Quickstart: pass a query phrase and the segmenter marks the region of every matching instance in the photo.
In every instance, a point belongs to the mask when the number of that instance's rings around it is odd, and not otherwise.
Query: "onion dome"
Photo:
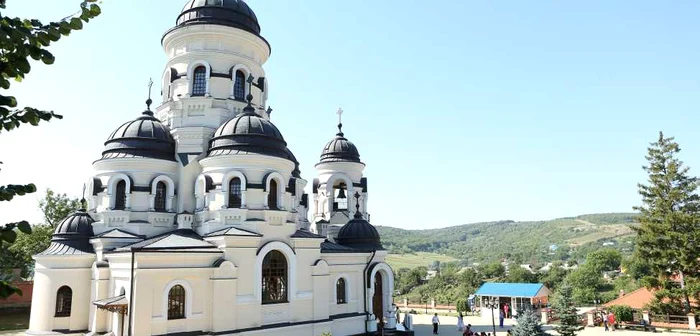
[[[362,251],[372,251],[383,250],[379,233],[376,228],[364,219],[359,209],[359,202],[356,203],[356,211],[353,219],[352,219],[340,229],[336,238],[336,242],[341,245]],[[359,194],[356,194],[355,198],[359,198]]]
[[[339,123],[338,127],[339,131],[336,135],[336,137],[326,144],[321,155],[320,163],[333,162],[354,162],[361,163],[359,151],[356,146],[345,137],[342,131],[342,123]]]
[[[246,3],[242,0],[189,0],[178,17],[176,23],[178,27],[197,24],[216,24],[241,29],[247,31],[256,35],[260,35],[261,30],[256,15]]]
[[[136,157],[157,159],[175,161],[175,153],[176,143],[172,136],[168,127],[164,125],[155,117],[150,109],[151,100],[147,101],[148,109],[143,112],[141,117],[123,124],[113,132],[105,143],[105,148],[102,159],[121,158],[126,157],[131,158]]]
[[[81,209],[65,218],[56,228],[53,234],[49,248],[40,254],[43,255],[57,255],[94,253],[93,246],[89,243],[90,238],[94,236],[92,225],[95,221],[85,210]]]
[[[275,125],[270,121],[257,115],[251,104],[252,97],[249,93],[248,97],[248,104],[239,115],[231,119],[219,127],[210,141],[208,153],[209,157],[225,155],[246,154],[258,154],[277,157],[294,161],[289,156],[287,145],[282,135]]]

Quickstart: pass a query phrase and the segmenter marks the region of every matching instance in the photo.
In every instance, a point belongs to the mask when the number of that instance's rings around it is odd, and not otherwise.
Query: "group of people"
[[[470,323],[465,326],[464,321],[464,317],[460,311],[458,318],[457,325],[458,331],[462,332],[462,336],[491,336],[493,334],[481,331],[481,333],[471,330],[472,326]],[[433,329],[433,334],[437,336],[440,323],[440,321],[437,313],[435,313],[432,319]],[[511,330],[507,330],[507,335],[511,335]],[[501,329],[503,326],[501,321],[501,323]],[[505,314],[502,311],[501,314]]]
[[[615,331],[616,319],[615,314],[612,312],[602,312],[602,316],[601,316],[605,331]]]

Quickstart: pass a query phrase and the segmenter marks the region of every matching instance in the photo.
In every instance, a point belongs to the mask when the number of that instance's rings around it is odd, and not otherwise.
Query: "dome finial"
[[[85,212],[87,208],[86,203],[85,194],[86,186],[84,183],[83,186],[82,197],[80,201],[81,205],[81,209],[78,210],[81,211]]]
[[[243,114],[255,114],[255,110],[252,105],[253,96],[252,94],[252,90],[254,78],[252,74],[250,75],[249,75],[246,81],[247,82],[249,87],[247,97],[246,95],[247,105],[243,110]]]
[[[146,101],[147,109],[142,113],[145,115],[153,116],[153,114],[151,110],[150,109],[152,102],[151,96],[153,83],[152,78],[149,78],[149,82],[147,83],[148,89],[148,98]]]
[[[339,120],[338,126],[339,132],[336,134],[339,136],[344,136],[344,134],[342,131],[343,124],[342,123],[342,115],[344,112],[342,108],[339,108],[337,112]]]
[[[356,211],[353,217],[359,219],[362,218],[362,215],[360,211],[360,205],[359,200],[360,196],[359,192],[356,192],[354,196],[356,200]]]

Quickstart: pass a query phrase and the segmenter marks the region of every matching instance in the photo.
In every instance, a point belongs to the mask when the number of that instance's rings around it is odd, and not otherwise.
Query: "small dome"
[[[243,112],[225,123],[218,128],[210,142],[208,157],[235,154],[247,154],[251,153],[272,156],[292,160],[289,156],[287,145],[282,135],[275,125],[271,122],[259,116],[252,111],[252,107],[245,107]]]
[[[146,110],[141,117],[123,124],[113,132],[105,143],[105,148],[102,159],[106,159],[126,157],[139,157],[175,161],[175,151],[176,145],[169,128],[161,123],[158,119],[154,117],[152,111]]]
[[[354,162],[361,163],[359,151],[356,146],[345,137],[342,131],[342,124],[338,124],[339,131],[336,135],[336,137],[326,144],[321,155],[320,163],[333,162]]]
[[[65,218],[56,228],[52,236],[51,243],[48,248],[38,255],[62,255],[91,254],[95,252],[90,240],[94,235],[92,225],[95,222],[90,215],[81,209]]]
[[[181,26],[197,24],[216,24],[241,29],[247,31],[256,35],[260,35],[261,30],[256,15],[246,3],[242,0],[189,0],[178,17],[176,23],[178,27]]]
[[[336,239],[337,243],[344,246],[363,251],[370,251],[383,250],[379,233],[373,225],[372,225],[363,218],[359,211],[357,211],[354,218],[351,220],[341,228]]]
[[[95,222],[89,214],[83,210],[79,210],[65,218],[56,228],[54,232],[54,236],[60,235],[61,236],[92,237],[94,235],[92,225]]]

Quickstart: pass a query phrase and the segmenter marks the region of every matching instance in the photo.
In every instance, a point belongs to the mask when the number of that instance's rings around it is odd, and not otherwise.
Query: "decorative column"
[[[545,309],[544,308],[541,312],[541,322],[544,326],[545,325],[549,323],[549,312]]]
[[[408,299],[405,297],[403,300],[403,306],[404,308],[408,308]]]
[[[688,325],[690,330],[695,330],[697,329],[695,315],[692,313],[691,313],[687,315],[688,317]]]
[[[107,298],[109,297],[109,285],[110,271],[108,267],[101,267],[102,265],[93,268],[92,291],[91,302]],[[94,333],[102,333],[108,331],[108,320],[110,313],[104,310],[98,309],[93,305],[90,306],[90,331]]]
[[[650,316],[648,310],[647,312],[646,310],[642,312],[642,318],[648,323],[646,324],[651,324]]]
[[[595,311],[593,312],[588,312],[587,315],[587,325],[588,327],[592,327],[595,326]]]
[[[155,211],[155,194],[150,194],[149,197],[149,211]]]

